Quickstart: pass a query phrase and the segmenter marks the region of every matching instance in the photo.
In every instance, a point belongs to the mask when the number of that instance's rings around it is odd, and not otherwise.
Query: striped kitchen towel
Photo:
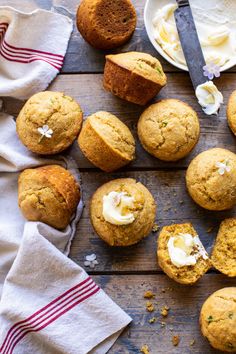
[[[64,58],[73,26],[71,19],[65,16],[40,9],[38,9],[30,13],[24,13],[7,6],[0,6],[0,96],[9,96],[24,99],[37,92],[45,89],[58,73],[62,67]]]
[[[67,257],[75,230],[82,211],[81,202],[70,224],[65,230],[60,231],[40,222],[27,222],[20,213],[17,203],[17,183],[19,172],[26,168],[39,166],[43,164],[58,163],[78,174],[78,166],[72,166],[68,159],[54,159],[40,158],[26,149],[17,138],[14,118],[4,113],[0,113],[0,354],[103,354],[108,351],[131,318],[104,293],[81,267]],[[41,10],[37,10],[28,15],[8,7],[0,7],[0,96],[13,96],[19,98],[27,98],[36,92],[45,89],[61,68],[72,28],[71,22],[67,17]]]

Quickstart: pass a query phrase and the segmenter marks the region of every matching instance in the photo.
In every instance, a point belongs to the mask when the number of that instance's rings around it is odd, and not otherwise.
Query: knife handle
[[[181,7],[190,6],[189,1],[190,0],[176,0],[177,3],[179,7]]]

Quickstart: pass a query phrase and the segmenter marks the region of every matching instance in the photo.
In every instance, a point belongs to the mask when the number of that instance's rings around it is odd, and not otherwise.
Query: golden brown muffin
[[[82,36],[89,44],[98,49],[109,49],[117,47],[127,42],[135,30],[136,24],[136,12],[130,0],[121,0],[117,1],[107,0],[82,0],[78,9],[76,19],[77,17],[77,27]]]
[[[83,116],[80,106],[75,100],[61,92],[44,91],[34,95],[25,103],[18,116],[16,122],[16,126],[17,132],[21,141],[27,148],[33,152],[44,155],[59,153],[69,147],[76,138],[81,128]]]
[[[229,126],[231,129],[234,135],[236,135],[236,90],[234,91],[233,91],[229,98],[227,108],[227,117]]]
[[[80,200],[80,188],[74,177],[65,169],[57,165],[49,165],[31,169],[27,169],[20,174],[18,182],[18,200],[19,206],[25,218],[30,221],[40,221],[50,225],[58,229],[64,229],[69,223],[72,216],[73,215]]]
[[[200,325],[203,336],[206,337],[212,346],[213,347],[224,352],[228,352],[232,353],[236,352],[236,287],[227,287],[229,288],[224,288],[217,291],[207,298],[202,307],[200,315]]]
[[[169,161],[175,161],[187,156],[194,147],[199,139],[200,127],[198,117],[195,111],[187,104],[179,100],[173,99],[164,99],[148,107],[142,114],[138,122],[138,135],[144,149],[152,155],[162,160]]]
[[[212,264],[216,269],[230,277],[236,277],[236,218],[230,218],[226,219],[221,223],[211,257]]]
[[[171,237],[178,236],[182,234],[188,234],[193,237],[197,236],[197,234],[191,223],[186,223],[184,224],[173,224],[168,226],[164,226],[160,232],[158,239],[157,249],[157,253],[158,263],[162,270],[172,279],[179,283],[189,285],[193,284],[203,276],[207,271],[211,265],[209,258],[205,259],[201,256],[196,260],[196,265],[186,265],[179,267],[172,263],[168,248],[168,242]]]
[[[104,81],[103,79],[104,88],[119,97],[126,100],[140,105],[144,105],[149,101],[166,85],[167,79],[160,63],[157,59],[148,54],[139,52],[128,52],[119,54],[106,56],[106,62],[104,72]]]
[[[123,178],[119,179],[113,180],[101,186],[94,194],[91,200],[90,209],[90,216],[93,227],[99,236],[107,243],[111,246],[128,246],[138,242],[149,234],[152,228],[155,218],[156,209],[155,202],[151,194],[144,185],[131,178]],[[110,192],[124,193],[129,197],[133,198],[134,202],[132,208],[127,208],[126,213],[132,213],[134,218],[133,222],[125,225],[115,225],[105,220],[103,212],[104,204],[103,206],[104,197],[109,195]]]
[[[101,111],[95,113],[88,117],[83,125],[78,141],[80,148],[84,154],[94,165],[107,172],[110,172],[120,168],[132,161],[135,157],[135,141],[128,127],[113,114]]]
[[[195,202],[205,209],[214,210],[225,210],[233,207],[236,203],[236,155],[232,152],[228,150],[220,148],[213,148],[201,153],[192,160],[187,170],[186,177],[186,181],[188,192]]]

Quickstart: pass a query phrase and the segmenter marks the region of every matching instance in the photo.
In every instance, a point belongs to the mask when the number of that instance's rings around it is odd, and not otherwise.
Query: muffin
[[[155,157],[165,161],[175,161],[181,159],[191,152],[198,141],[200,132],[200,127],[198,117],[195,111],[187,104],[179,100],[173,99],[164,99],[148,107],[142,114],[138,122],[138,135],[141,143],[145,150]]]
[[[194,283],[205,274],[210,267],[210,260],[196,232],[191,223],[187,223],[183,224],[173,224],[168,226],[164,226],[159,234],[158,241],[157,251],[158,263],[162,270],[172,279],[179,283],[190,285]]]
[[[135,157],[135,141],[128,127],[113,114],[101,111],[96,113],[95,113],[88,117],[83,125],[81,132],[78,139],[78,143],[81,150],[90,162],[91,162],[102,170],[108,172],[118,169],[132,161]]]
[[[228,218],[221,223],[211,257],[212,264],[216,269],[230,277],[236,277],[236,218]]]
[[[151,194],[144,185],[131,178],[121,178],[106,183],[99,188],[97,190],[92,197],[90,207],[90,216],[93,227],[101,239],[111,246],[127,246],[135,244],[148,235],[152,229],[155,218],[156,209],[155,202]]]
[[[236,352],[236,287],[227,287],[229,288],[224,288],[217,291],[207,298],[202,307],[200,315],[200,325],[203,336],[207,338],[210,343],[215,349],[220,350],[224,352],[228,352],[232,353]]]
[[[148,54],[137,52],[128,52],[119,54],[106,56],[106,62],[104,72],[104,81],[103,79],[104,88],[119,97],[126,100],[140,105],[144,105],[154,97],[166,84],[167,80],[160,63],[157,59]]]
[[[16,122],[16,127],[18,135],[22,143],[30,150],[35,153],[45,155],[58,153],[64,150],[70,146],[76,138],[81,128],[83,116],[80,106],[75,100],[61,92],[44,91],[34,95],[25,103],[18,116]]]
[[[227,117],[229,126],[231,129],[234,135],[236,135],[236,90],[234,91],[233,91],[229,98],[227,108]]]
[[[233,207],[236,202],[236,155],[228,150],[220,148],[213,148],[201,153],[192,160],[187,170],[186,177],[186,182],[188,191],[193,200],[202,207],[209,210],[225,210]]]
[[[136,25],[136,12],[130,0],[121,0],[117,1],[105,0],[82,0],[78,9],[76,19],[77,17],[77,27],[82,36],[89,44],[98,49],[109,49],[117,47],[123,44],[129,40],[135,29]]]
[[[31,169],[27,169],[20,174],[18,182],[18,202],[22,213],[27,220],[32,221],[40,221],[59,229],[64,229],[69,223],[72,216],[73,215],[80,200],[80,189],[74,177],[65,169],[57,165],[49,165]]]

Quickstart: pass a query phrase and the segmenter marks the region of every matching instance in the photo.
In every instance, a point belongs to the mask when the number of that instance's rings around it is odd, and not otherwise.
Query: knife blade
[[[196,91],[197,86],[206,82],[207,78],[203,74],[203,68],[206,64],[201,47],[198,36],[190,5],[188,0],[176,0],[178,7],[175,11],[174,15],[179,36],[182,48],[186,61],[189,71],[190,77],[194,88]]]

